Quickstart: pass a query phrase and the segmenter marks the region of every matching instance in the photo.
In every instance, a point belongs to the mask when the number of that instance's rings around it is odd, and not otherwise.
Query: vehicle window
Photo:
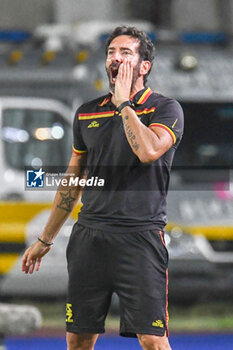
[[[12,167],[19,170],[23,170],[27,167],[51,167],[53,168],[67,166],[71,151],[72,137],[72,130],[70,124],[64,120],[61,116],[55,112],[47,110],[25,109],[7,109],[3,111],[2,126],[2,138],[4,142],[4,152],[7,163]]]

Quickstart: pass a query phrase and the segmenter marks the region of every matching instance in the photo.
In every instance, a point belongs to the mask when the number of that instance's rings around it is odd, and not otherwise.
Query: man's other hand
[[[33,270],[39,271],[41,263],[42,258],[51,248],[52,247],[47,247],[42,244],[42,243],[38,241],[31,245],[25,252],[22,259],[22,271],[26,274],[30,273],[31,274],[35,271]]]

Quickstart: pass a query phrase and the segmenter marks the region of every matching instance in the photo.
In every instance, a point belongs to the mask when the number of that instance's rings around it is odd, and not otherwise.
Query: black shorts
[[[67,254],[69,281],[66,314],[66,324],[68,332],[77,333],[104,333],[105,319],[110,305],[112,293],[116,292],[120,300],[120,335],[134,337],[138,334],[151,334],[161,336],[168,333],[168,319],[167,302],[168,280],[167,268],[168,262],[168,255],[163,238],[163,232],[156,230],[150,230],[131,233],[124,233],[106,232],[82,226],[76,222],[73,228],[67,248]]]

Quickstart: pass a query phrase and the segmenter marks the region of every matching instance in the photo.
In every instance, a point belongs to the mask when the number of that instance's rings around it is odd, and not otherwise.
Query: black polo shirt
[[[166,130],[170,135],[173,141],[173,146],[158,160],[149,164],[143,164],[133,152],[127,140],[123,125],[122,118],[111,100],[111,94],[99,98],[84,104],[78,109],[75,115],[73,127],[74,140],[73,151],[78,154],[87,153],[88,178],[104,178],[104,187],[84,187],[82,198],[83,206],[79,215],[79,222],[86,226],[98,228],[107,231],[123,232],[136,231],[157,228],[162,229],[167,224],[166,209],[166,196],[168,187],[170,170],[175,151],[180,142],[183,132],[183,110],[177,101],[153,92],[150,88],[145,88],[136,94],[133,99],[136,114],[142,123],[148,127],[157,126]]]

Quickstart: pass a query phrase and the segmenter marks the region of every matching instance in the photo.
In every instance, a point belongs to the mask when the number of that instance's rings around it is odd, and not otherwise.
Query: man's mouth
[[[111,69],[111,83],[115,83],[118,73],[118,69]]]
[[[114,84],[116,80],[118,73],[119,68],[119,64],[113,64],[115,65],[111,65],[110,68],[110,76],[111,84]]]

